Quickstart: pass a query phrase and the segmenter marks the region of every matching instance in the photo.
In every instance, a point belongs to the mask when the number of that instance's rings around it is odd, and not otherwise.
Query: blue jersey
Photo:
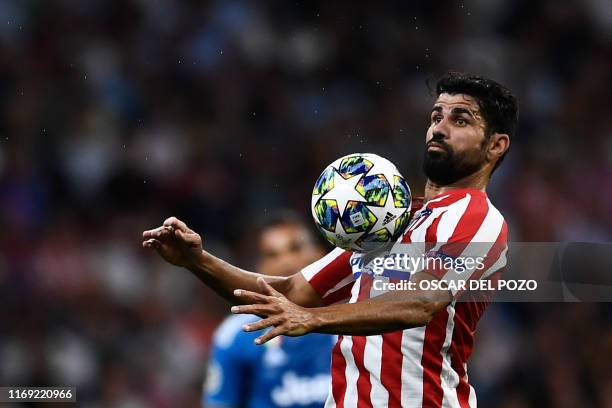
[[[260,320],[256,315],[233,315],[225,319],[213,336],[213,344],[204,388],[203,403],[207,407],[270,408],[274,407],[293,408],[315,408],[324,406],[330,387],[330,365],[332,348],[336,340],[335,336],[318,334],[310,334],[299,337],[280,336],[261,346],[255,345],[254,341],[262,332],[243,332],[242,325]]]

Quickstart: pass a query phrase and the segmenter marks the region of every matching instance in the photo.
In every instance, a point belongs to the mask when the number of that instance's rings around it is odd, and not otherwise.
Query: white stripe
[[[455,310],[454,306],[455,302],[453,302],[446,307],[448,315],[445,338],[443,345],[440,352],[442,356],[441,382],[443,393],[442,408],[456,408],[460,407],[456,391],[456,388],[459,383],[459,376],[451,366],[451,358],[448,352],[451,344],[454,328],[454,322]]]
[[[471,242],[495,242],[498,237],[503,225],[504,219],[500,212],[493,206],[491,202],[487,198],[488,210],[487,214],[480,227],[474,236]]]
[[[324,408],[336,408],[336,402],[334,401],[333,394],[331,391],[331,384],[330,386],[330,391],[328,395],[327,399],[325,403]]]
[[[367,336],[364,352],[364,367],[370,374],[370,382],[372,386],[370,396],[373,407],[382,407],[387,405],[389,396],[388,391],[382,386],[381,379],[382,349],[383,340],[381,335],[376,335],[374,336]]]
[[[357,390],[357,383],[359,372],[355,364],[354,357],[352,353],[352,336],[344,336],[340,348],[346,362],[345,376],[346,382],[346,389],[344,399],[344,406],[347,408],[357,408],[357,399],[358,395]]]
[[[318,273],[346,251],[340,248],[336,248],[330,252],[326,255],[320,259],[305,267],[301,271],[302,275],[304,276],[307,281],[309,281]]]
[[[465,213],[469,203],[472,199],[470,194],[465,194],[467,195],[463,198],[446,207],[446,212],[441,216],[436,235],[436,243],[446,243],[454,232],[461,218]]]
[[[469,406],[471,408],[476,408],[477,406],[477,399],[476,394],[474,389],[470,384],[470,391],[468,400]]]
[[[343,279],[337,284],[332,288],[327,291],[322,297],[323,298],[324,298],[336,291],[342,288],[346,285],[354,281],[354,276],[351,272],[348,276]]]
[[[357,301],[360,289],[362,277],[364,275],[360,275],[351,289],[351,296],[348,303],[354,303]]]
[[[422,257],[425,252],[425,236],[427,228],[432,224],[437,217],[445,211],[447,207],[441,207],[433,209],[431,214],[426,218],[420,226],[410,232],[410,244],[407,245],[400,242],[396,243],[390,253],[406,253],[408,256],[417,260],[417,264],[415,269],[410,272],[413,275],[422,270],[425,266],[425,262],[418,262],[418,260]],[[396,245],[398,249],[394,249]]]
[[[423,208],[427,206],[427,205],[431,203],[440,201],[444,199],[445,199],[450,196],[450,194],[446,194],[446,195],[433,199],[430,200],[423,204]]]
[[[336,403],[334,399],[333,394],[331,391],[331,382],[330,385],[330,390],[327,399],[325,403],[324,408],[336,408]]]
[[[425,237],[427,229],[434,221],[440,214],[447,210],[448,207],[439,207],[433,209],[431,214],[427,217],[425,221],[415,229],[411,232],[411,242],[414,243],[425,242]]]
[[[474,236],[461,254],[460,258],[474,258],[486,256],[494,244],[499,235],[503,226],[503,216],[498,212],[487,199],[489,206],[485,218]],[[467,281],[476,269],[477,265],[474,263],[474,267],[459,273],[451,269],[444,275],[443,280],[449,282],[453,280],[463,280]],[[454,296],[456,291],[452,291]]]
[[[423,397],[422,393],[423,385],[423,368],[421,364],[424,342],[425,326],[404,330],[401,345],[402,356],[401,402],[402,408],[422,408],[422,401]]]

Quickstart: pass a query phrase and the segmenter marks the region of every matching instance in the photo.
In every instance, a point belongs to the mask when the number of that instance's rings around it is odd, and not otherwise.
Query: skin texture
[[[291,301],[304,306],[313,307],[322,305],[321,299],[299,272],[288,277],[284,276],[267,276],[263,274],[246,271],[215,257],[203,249],[203,242],[201,236],[187,227],[185,223],[175,217],[169,217],[164,221],[163,225],[157,228],[143,232],[143,247],[154,250],[165,260],[171,264],[188,269],[201,280],[212,289],[232,303],[240,303],[244,301],[234,295],[234,290],[240,288],[252,291],[258,291],[257,278],[263,278],[276,289],[287,296]]]
[[[447,185],[439,185],[428,179],[425,188],[425,202],[437,195],[453,189],[464,188],[474,188],[484,191],[489,181],[491,173],[496,162],[510,146],[510,140],[507,134],[493,133],[487,141],[486,132],[486,123],[480,111],[477,101],[469,95],[459,94],[452,95],[443,93],[437,99],[433,106],[430,121],[430,125],[426,134],[426,150],[431,151],[440,151],[433,140],[435,134],[441,136],[446,144],[450,145],[456,152],[470,152],[472,156],[479,156],[484,144],[484,161],[478,170],[472,174],[454,183]],[[458,109],[465,109],[470,113],[453,113]]]
[[[258,246],[259,258],[257,266],[257,270],[268,276],[283,276],[287,277],[299,272],[299,270],[320,258],[324,255],[323,251],[313,238],[312,233],[307,230],[305,226],[294,223],[287,223],[272,226],[264,229],[261,233],[258,240]]]
[[[143,247],[155,250],[169,263],[188,269],[215,291],[237,305],[231,308],[233,313],[252,313],[260,316],[263,320],[243,327],[248,331],[260,330],[269,327],[274,327],[256,340],[256,344],[262,344],[279,335],[297,336],[312,332],[353,335],[370,335],[427,325],[434,315],[448,304],[452,299],[450,292],[443,290],[412,290],[408,292],[397,291],[389,292],[370,300],[353,304],[324,306],[320,297],[299,272],[288,276],[275,275],[271,276],[245,271],[215,257],[203,249],[201,236],[189,229],[185,223],[171,216],[160,227],[143,232]],[[459,94],[455,95],[441,94],[434,104],[430,123],[425,140],[426,149],[432,154],[445,154],[445,149],[434,141],[441,140],[456,153],[464,155],[466,160],[479,160],[477,170],[467,176],[448,185],[441,185],[428,180],[425,187],[425,201],[447,191],[460,188],[474,188],[484,191],[495,163],[509,147],[509,136],[497,133],[487,136],[486,123],[480,112],[477,101],[467,95]],[[420,272],[411,277],[410,281],[437,280],[431,274]],[[285,270],[291,261],[289,257],[281,262],[278,271]]]

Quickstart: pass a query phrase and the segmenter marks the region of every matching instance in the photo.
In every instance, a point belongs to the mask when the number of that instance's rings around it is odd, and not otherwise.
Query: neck
[[[425,186],[424,202],[426,202],[438,195],[452,190],[470,188],[476,189],[481,191],[485,191],[489,180],[489,178],[484,171],[484,169],[482,169],[470,175],[451,184],[445,185],[436,184],[436,183],[428,179]]]

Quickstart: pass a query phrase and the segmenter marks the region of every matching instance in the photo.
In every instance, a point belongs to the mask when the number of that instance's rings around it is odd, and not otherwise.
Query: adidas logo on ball
[[[383,221],[383,224],[386,224],[392,221],[397,217],[389,212],[387,212]]]

